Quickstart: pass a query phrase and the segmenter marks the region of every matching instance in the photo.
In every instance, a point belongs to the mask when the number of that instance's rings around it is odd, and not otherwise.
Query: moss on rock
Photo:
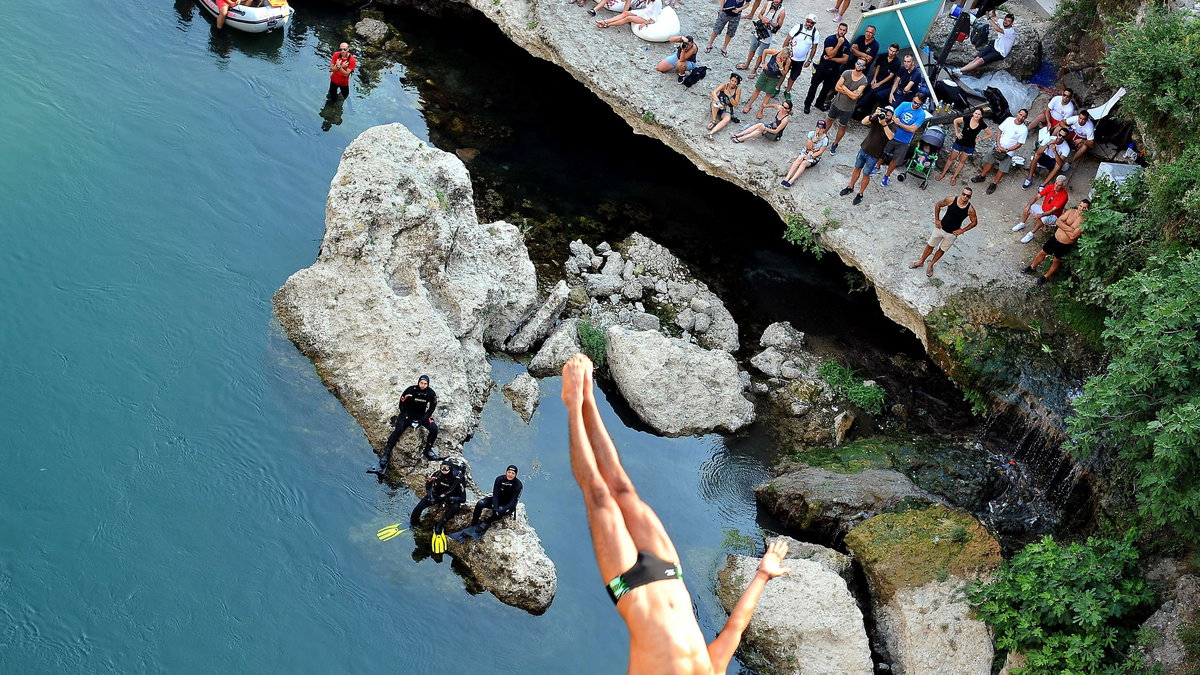
[[[862,565],[874,595],[884,603],[899,589],[918,586],[953,575],[966,579],[978,578],[994,571],[1001,561],[1000,545],[981,523],[968,513],[936,504],[928,508],[876,516],[854,527],[845,537],[845,545]]]

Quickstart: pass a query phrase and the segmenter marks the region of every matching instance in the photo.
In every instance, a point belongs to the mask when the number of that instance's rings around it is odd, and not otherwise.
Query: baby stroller
[[[943,126],[931,126],[923,132],[903,174],[898,177],[902,182],[909,174],[920,178],[919,188],[926,189],[929,177],[933,169],[945,140],[946,132]]]

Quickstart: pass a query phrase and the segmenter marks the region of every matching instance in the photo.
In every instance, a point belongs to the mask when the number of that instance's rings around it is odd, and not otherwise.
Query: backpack
[[[983,94],[988,103],[991,111],[990,116],[994,122],[1000,123],[1012,116],[1007,100],[1003,93],[998,89],[994,87],[987,87]]]
[[[696,66],[687,74],[682,83],[686,87],[690,88],[706,76],[707,68],[706,66]]]

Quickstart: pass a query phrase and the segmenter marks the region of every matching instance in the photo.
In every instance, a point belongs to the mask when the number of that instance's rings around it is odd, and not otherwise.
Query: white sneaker
[[[1020,243],[1028,243],[1032,241],[1034,237],[1034,235],[1031,231],[1021,238]]]
[[[1026,227],[1024,222],[1019,222],[1010,229],[1014,232],[1017,232],[1022,230]]]

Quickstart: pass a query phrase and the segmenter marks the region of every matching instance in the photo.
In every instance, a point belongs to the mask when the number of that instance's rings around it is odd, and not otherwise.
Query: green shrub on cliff
[[[844,397],[857,407],[873,415],[880,415],[883,411],[886,395],[882,387],[874,383],[867,384],[848,367],[835,360],[827,360],[821,364],[818,370],[818,375],[830,385],[836,393]]]
[[[594,324],[589,318],[578,321],[577,328],[577,333],[582,351],[591,359],[597,368],[602,369],[606,363],[607,340],[604,326]]]
[[[1138,625],[1154,597],[1148,586],[1136,573],[1139,556],[1131,535],[1122,541],[1092,539],[1063,546],[1050,537],[1029,545],[1003,564],[990,584],[975,584],[967,593],[977,610],[978,617],[995,629],[996,648],[1024,653],[1028,658],[1026,668],[1016,671],[1020,675],[1088,675],[1142,672],[1140,662],[1126,657],[1126,651],[1135,639]]]
[[[1154,525],[1175,527],[1183,535],[1200,536],[1200,250],[1183,253],[1168,253],[1150,260],[1146,269],[1133,274],[1112,286],[1109,318],[1103,336],[1113,355],[1106,371],[1086,382],[1083,395],[1075,401],[1076,414],[1068,421],[1072,436],[1082,454],[1114,449],[1125,470],[1136,471],[1140,512]]]

